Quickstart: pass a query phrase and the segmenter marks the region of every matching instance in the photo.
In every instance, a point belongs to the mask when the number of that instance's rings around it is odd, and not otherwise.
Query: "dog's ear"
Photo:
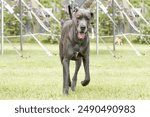
[[[94,13],[92,12],[90,12],[91,18],[90,19],[90,23],[93,28],[94,26]]]
[[[92,12],[90,12],[91,17],[93,20],[94,16],[94,13]]]
[[[74,12],[78,12],[79,8],[80,7],[75,7],[74,10]]]
[[[61,26],[63,26],[65,21],[63,20],[61,20]]]

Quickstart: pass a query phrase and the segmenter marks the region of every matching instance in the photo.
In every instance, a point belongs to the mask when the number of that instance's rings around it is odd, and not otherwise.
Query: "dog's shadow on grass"
[[[91,86],[90,85],[85,87],[79,86],[75,89],[77,90],[73,92],[73,90],[72,92],[70,88],[70,92],[68,96],[64,98],[68,99],[72,99],[71,100],[73,99],[74,100],[89,100],[98,99],[102,99],[103,97],[102,94],[103,96],[105,91],[106,92],[105,90],[106,89],[101,86],[98,87],[96,86],[97,87]],[[94,99],[93,97],[94,95]],[[100,97],[101,95],[102,97]]]
[[[77,100],[108,100],[112,99],[110,100],[115,99],[123,99],[127,98],[126,96],[128,95],[124,93],[122,96],[122,93],[124,89],[120,89],[119,87],[113,87],[108,85],[104,86],[103,84],[99,84],[95,86],[94,84],[90,84],[90,85],[85,87],[79,86],[77,88],[75,92],[70,91],[70,93],[66,99]]]

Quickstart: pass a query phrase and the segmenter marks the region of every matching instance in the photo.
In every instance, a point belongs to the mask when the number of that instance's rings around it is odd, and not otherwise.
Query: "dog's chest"
[[[73,54],[71,59],[73,60],[77,60],[79,58],[84,56],[84,50],[83,52],[84,48],[83,46],[79,44],[75,44],[73,47]]]
[[[86,50],[86,45],[83,43],[77,43],[79,44],[75,44],[73,47],[73,51],[81,53],[81,54],[84,53],[85,48]]]
[[[81,48],[79,44],[75,44],[73,48],[74,51],[79,52],[80,52],[80,48]]]

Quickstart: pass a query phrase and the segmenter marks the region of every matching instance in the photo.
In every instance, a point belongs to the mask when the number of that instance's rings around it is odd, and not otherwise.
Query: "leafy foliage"
[[[101,14],[99,20],[100,18],[100,28],[99,28],[101,36],[102,35],[111,35],[112,29],[112,24],[108,17],[104,14]]]
[[[19,33],[19,22],[15,19],[13,15],[6,13],[5,14],[4,20],[5,22],[4,34],[7,35],[18,35]]]
[[[19,22],[13,17],[14,16],[5,12],[5,35],[18,35],[19,33]],[[39,0],[42,5],[47,8],[52,8],[55,16],[60,20],[61,20],[62,10],[61,12],[62,6],[62,1],[64,0]],[[103,15],[100,11],[100,19],[99,17],[100,24],[100,28],[99,30],[101,35],[111,35],[112,33],[112,25],[113,25],[109,18],[104,14]],[[60,35],[60,28],[58,24],[50,17],[48,20],[49,20],[50,28],[53,34]],[[145,12],[144,16],[149,22],[150,20],[150,0],[143,0],[144,2],[144,7],[146,8],[146,12]],[[141,30],[143,30],[142,34],[150,34],[149,29],[144,23],[139,24],[144,26],[141,27],[140,25]],[[141,2],[142,1],[136,0],[130,0],[134,7],[142,7]],[[55,36],[51,35],[47,38],[48,42],[55,43],[58,41],[58,37],[56,38]],[[119,24],[123,22],[123,21],[122,17],[118,15],[118,16],[115,17],[115,20],[116,24]],[[31,22],[28,16],[23,16],[23,23],[25,24],[29,24],[27,23]],[[12,7],[15,4],[14,1],[6,0]],[[15,14],[19,13],[19,8],[18,5],[15,9]],[[109,14],[112,14],[112,7],[111,7],[107,10],[109,10]],[[32,21],[33,25],[37,22],[35,20],[33,17]],[[106,1],[104,1],[105,6],[107,6],[108,2]],[[31,2],[31,0],[24,0],[27,2]],[[95,9],[95,7],[92,7],[92,9]],[[149,38],[147,37],[145,38],[149,40]]]
[[[141,30],[142,32],[141,33],[145,36],[139,36],[136,38],[136,42],[143,44],[145,43],[146,44],[150,43],[150,37],[145,35],[150,35],[150,30],[149,26],[148,26],[144,24],[142,25],[141,26]]]

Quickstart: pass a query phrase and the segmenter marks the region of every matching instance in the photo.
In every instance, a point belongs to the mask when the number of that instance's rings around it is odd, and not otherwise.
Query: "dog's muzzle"
[[[82,40],[84,40],[86,36],[86,34],[81,32],[78,32],[78,38]]]
[[[81,26],[80,28],[80,32],[78,32],[78,37],[79,39],[84,40],[86,37],[86,27],[85,26]]]

